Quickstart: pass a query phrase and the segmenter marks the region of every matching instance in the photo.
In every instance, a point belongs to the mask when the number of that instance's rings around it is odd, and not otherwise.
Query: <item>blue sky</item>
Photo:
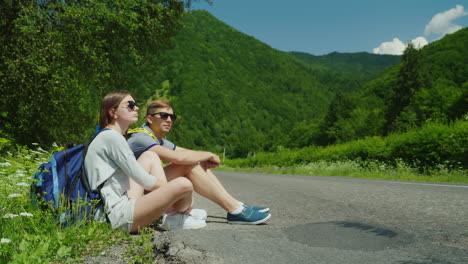
[[[287,1],[269,0],[213,0],[212,7],[201,0],[193,3],[192,9],[204,9],[208,11],[220,20],[242,32],[252,36],[276,49],[284,51],[300,51],[318,55],[327,54],[331,52],[366,52],[384,54],[401,54],[408,41],[412,41],[418,45],[422,46],[440,38],[445,34],[468,26],[468,2],[464,0],[319,0],[291,0]]]

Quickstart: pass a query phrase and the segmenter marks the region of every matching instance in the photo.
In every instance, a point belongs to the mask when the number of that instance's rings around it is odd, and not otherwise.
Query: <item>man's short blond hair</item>
[[[173,109],[173,107],[171,103],[169,101],[160,99],[158,100],[154,100],[150,102],[147,106],[146,114],[149,115],[154,114],[157,108],[168,108]]]

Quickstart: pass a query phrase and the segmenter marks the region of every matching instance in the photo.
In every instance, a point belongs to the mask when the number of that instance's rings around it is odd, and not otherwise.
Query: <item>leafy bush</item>
[[[0,151],[3,151],[9,147],[10,147],[10,141],[7,139],[1,138],[0,136]]]
[[[226,165],[233,167],[289,166],[319,161],[323,160],[332,162],[354,160],[358,162],[363,166],[368,166],[373,162],[382,162],[396,167],[399,162],[424,170],[435,168],[440,165],[450,169],[468,168],[468,122],[461,120],[449,125],[436,122],[428,123],[420,129],[401,134],[393,134],[388,137],[373,137],[325,147],[309,147],[298,150],[283,149],[275,153],[259,153],[253,157],[242,159],[227,160]]]
[[[468,122],[464,121],[460,121],[449,126],[439,123],[428,123],[420,129],[411,131],[407,133],[399,135],[393,135],[387,138],[387,142],[390,152],[389,156],[394,160],[399,158],[412,165],[421,168],[427,168],[434,167],[439,164],[444,164],[450,167],[457,167],[468,168],[468,155],[467,151],[468,141]]]

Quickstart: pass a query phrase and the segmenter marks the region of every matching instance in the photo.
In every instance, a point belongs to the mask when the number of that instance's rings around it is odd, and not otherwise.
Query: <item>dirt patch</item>
[[[125,255],[128,245],[124,244],[125,245],[121,245],[115,246],[105,250],[100,254],[96,256],[89,256],[85,257],[84,264],[124,264],[129,262],[126,258],[125,260]]]
[[[160,264],[174,264],[195,263],[218,264],[222,264],[225,262],[220,258],[215,256],[203,250],[196,249],[189,247],[181,241],[175,241],[173,232],[155,232],[153,236],[153,241],[155,248],[155,254],[156,258]]]
[[[177,241],[174,236],[174,232],[162,232],[158,231],[153,233],[154,255],[159,264],[182,264],[191,263],[195,264],[199,263],[208,264],[222,264],[225,262],[220,258],[203,250],[191,248],[181,241]],[[88,264],[124,264],[129,262],[128,255],[126,255],[128,245],[124,244],[122,245],[115,246],[105,250],[100,254],[96,256],[87,256],[83,263]]]

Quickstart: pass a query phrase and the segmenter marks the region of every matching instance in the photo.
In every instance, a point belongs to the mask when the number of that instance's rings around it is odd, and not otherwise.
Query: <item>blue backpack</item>
[[[53,214],[62,225],[66,226],[77,221],[87,220],[92,219],[96,208],[104,204],[100,191],[104,183],[100,185],[97,189],[91,189],[84,168],[84,162],[89,144],[80,144],[54,153],[48,163],[42,163],[34,175],[31,185],[31,193],[33,200],[37,204],[43,209],[50,209]]]

